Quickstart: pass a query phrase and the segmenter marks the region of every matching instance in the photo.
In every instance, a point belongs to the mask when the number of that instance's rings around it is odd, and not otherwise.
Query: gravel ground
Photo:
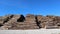
[[[0,34],[60,34],[60,29],[41,29],[39,30],[0,30]]]

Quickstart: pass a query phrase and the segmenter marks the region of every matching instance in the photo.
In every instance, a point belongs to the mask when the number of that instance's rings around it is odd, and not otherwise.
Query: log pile
[[[41,28],[48,29],[60,29],[60,16],[46,15],[48,16],[37,15],[27,14],[26,16],[22,15],[10,15],[4,16],[0,16],[0,30],[22,30],[35,29],[43,29]]]

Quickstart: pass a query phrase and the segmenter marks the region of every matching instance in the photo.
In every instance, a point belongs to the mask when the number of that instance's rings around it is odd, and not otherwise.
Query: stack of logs
[[[22,30],[35,29],[43,29],[41,28],[48,29],[60,29],[60,16],[46,15],[48,16],[37,15],[27,14],[26,16],[20,15],[10,15],[4,16],[0,16],[0,30]]]

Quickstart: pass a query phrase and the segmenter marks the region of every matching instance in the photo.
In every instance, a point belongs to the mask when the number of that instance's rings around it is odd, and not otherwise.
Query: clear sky
[[[46,15],[56,15],[60,16],[60,0],[0,0],[0,16],[2,16],[8,14],[24,14],[22,15],[30,14],[34,14],[37,15],[35,14],[39,15],[37,14]]]

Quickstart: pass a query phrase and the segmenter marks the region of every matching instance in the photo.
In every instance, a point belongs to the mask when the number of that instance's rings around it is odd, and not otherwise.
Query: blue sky
[[[22,15],[30,14],[41,15],[39,14],[44,15],[56,15],[60,16],[60,0],[0,0],[0,16],[2,16],[8,14],[24,14]]]

